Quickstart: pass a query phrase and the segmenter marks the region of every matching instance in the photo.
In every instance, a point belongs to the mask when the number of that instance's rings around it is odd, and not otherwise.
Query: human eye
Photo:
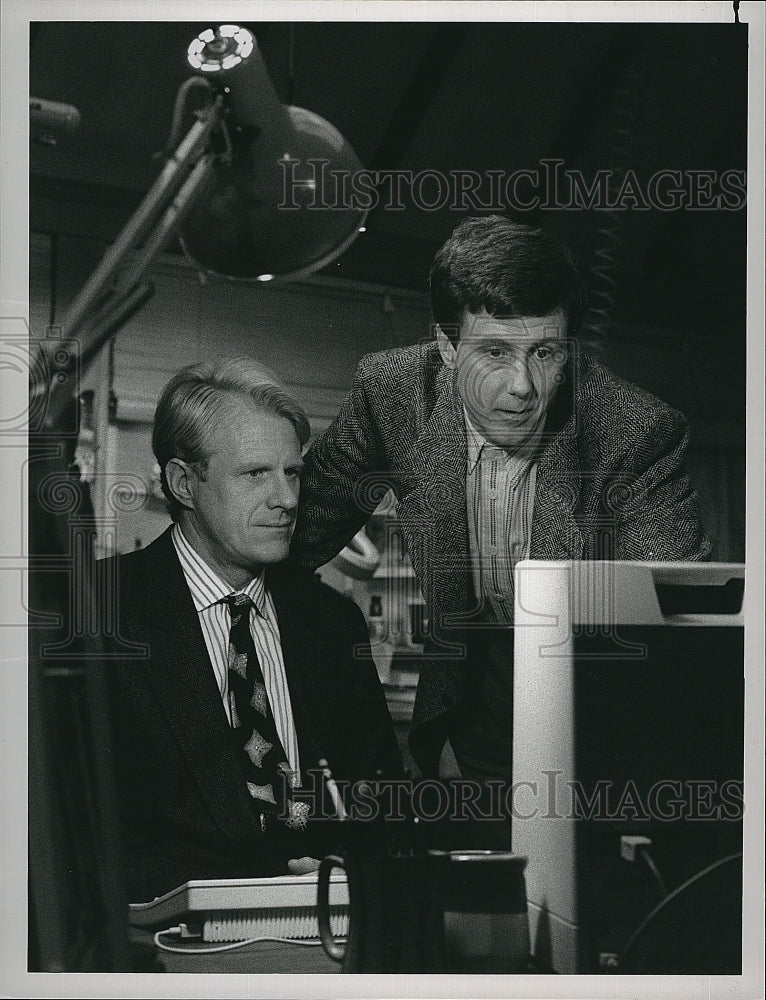
[[[551,359],[554,353],[551,347],[544,345],[538,345],[533,348],[533,356],[540,361],[547,361]]]
[[[543,362],[552,362],[557,365],[564,365],[567,359],[567,352],[565,347],[562,347],[560,343],[534,344],[531,353],[536,360]]]
[[[254,479],[259,479],[263,478],[267,471],[265,468],[254,468],[248,470],[246,474],[249,478]]]
[[[494,360],[500,360],[506,358],[509,352],[507,348],[500,346],[489,346],[485,352],[486,356]]]
[[[285,470],[285,473],[288,478],[295,479],[300,479],[301,475],[303,471],[303,465],[291,467]]]

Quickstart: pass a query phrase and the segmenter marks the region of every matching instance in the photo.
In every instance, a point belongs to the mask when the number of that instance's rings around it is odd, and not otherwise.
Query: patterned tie
[[[250,614],[253,603],[246,594],[232,594],[226,598],[231,618],[228,665],[229,697],[233,735],[249,791],[253,798],[274,807],[268,812],[280,813],[289,829],[302,829],[306,827],[308,808],[305,803],[292,801],[292,772],[280,739],[268,697],[263,675],[250,629]]]

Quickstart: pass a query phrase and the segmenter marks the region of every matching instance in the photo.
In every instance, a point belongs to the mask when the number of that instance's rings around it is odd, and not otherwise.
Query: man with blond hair
[[[113,705],[115,761],[123,822],[127,894],[131,900],[149,899],[189,879],[270,875],[311,870],[324,850],[323,825],[311,823],[317,799],[309,778],[324,758],[337,778],[351,782],[399,772],[401,765],[391,721],[373,663],[363,649],[370,643],[360,609],[310,573],[281,565],[288,552],[299,499],[303,449],[310,429],[303,410],[272,374],[249,358],[221,362],[193,364],[174,375],[161,394],[154,419],[153,446],[174,524],[146,548],[99,563],[103,590],[114,597],[101,610],[115,615],[114,648],[108,666]]]

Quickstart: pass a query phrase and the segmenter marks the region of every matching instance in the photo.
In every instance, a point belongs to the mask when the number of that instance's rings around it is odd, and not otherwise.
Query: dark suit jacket
[[[421,669],[410,744],[421,766],[432,771],[444,735],[446,720],[460,698],[467,673],[463,667],[467,622],[478,613],[470,569],[466,498],[467,447],[464,414],[453,372],[443,365],[435,342],[365,356],[360,364],[355,383],[336,420],[310,449],[302,482],[299,518],[292,549],[295,560],[311,568],[329,561],[360,529],[389,486],[398,495],[398,517],[429,612],[431,636],[426,651],[431,654]],[[701,533],[697,498],[684,471],[688,433],[684,417],[650,394],[622,380],[597,363],[573,349],[564,382],[548,414],[539,464],[533,517],[530,559],[590,559],[701,560],[709,557],[709,547]]]
[[[284,873],[286,857],[312,853],[315,848],[309,835],[300,835],[294,848],[264,837],[234,753],[229,726],[193,603],[168,530],[143,550],[99,563],[101,594],[117,593],[116,634],[111,635],[108,664],[114,723],[114,754],[123,819],[127,893],[132,901],[153,897],[188,879]],[[354,645],[370,644],[362,614],[353,603],[308,573],[284,566],[272,566],[266,575],[276,608],[303,772],[325,756],[338,779],[374,778],[377,769],[396,774],[402,770],[399,753],[383,693],[371,659],[354,655]],[[106,634],[113,632],[107,615],[101,623]],[[105,598],[100,603],[101,613],[111,605]]]

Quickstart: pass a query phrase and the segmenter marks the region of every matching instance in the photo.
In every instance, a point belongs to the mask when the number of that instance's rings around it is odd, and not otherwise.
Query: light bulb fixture
[[[207,28],[189,45],[187,56],[188,61],[193,70],[204,72],[218,72],[231,69],[250,56],[255,44],[253,36],[247,29],[232,25],[222,25],[216,31]]]
[[[236,279],[267,281],[294,278],[315,272],[339,256],[356,239],[367,213],[341,201],[344,184],[339,180],[363,168],[344,136],[327,121],[302,107],[282,105],[273,88],[253,35],[247,28],[226,24],[201,32],[188,46],[187,59],[194,73],[203,76],[223,100],[223,126],[227,132],[228,155],[218,156],[206,196],[195,204],[181,227],[181,239],[187,254],[205,270]]]

